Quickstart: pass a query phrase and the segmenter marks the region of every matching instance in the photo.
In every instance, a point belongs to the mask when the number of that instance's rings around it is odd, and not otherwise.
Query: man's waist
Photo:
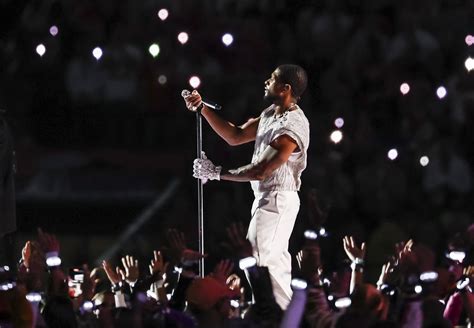
[[[292,185],[274,184],[266,184],[260,181],[251,181],[252,190],[256,193],[262,193],[275,191],[288,192],[298,192],[300,188],[296,184]]]

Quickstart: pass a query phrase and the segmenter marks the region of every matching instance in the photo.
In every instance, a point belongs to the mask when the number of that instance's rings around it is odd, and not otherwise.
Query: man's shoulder
[[[297,108],[299,109],[294,111],[294,115],[291,115],[289,122],[289,124],[295,125],[302,126],[309,128],[309,121],[306,116],[304,112],[301,108]]]
[[[273,104],[269,106],[262,110],[261,115],[260,113],[260,117],[263,117],[272,116],[274,111],[274,106]]]

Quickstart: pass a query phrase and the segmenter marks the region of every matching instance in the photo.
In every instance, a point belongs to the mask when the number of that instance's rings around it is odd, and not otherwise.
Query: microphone
[[[208,107],[209,108],[215,110],[221,110],[222,108],[222,106],[213,102],[211,102],[207,100],[202,99],[202,103]],[[184,89],[183,91],[182,89],[181,95],[184,99],[185,98],[191,95],[191,92],[188,90]]]

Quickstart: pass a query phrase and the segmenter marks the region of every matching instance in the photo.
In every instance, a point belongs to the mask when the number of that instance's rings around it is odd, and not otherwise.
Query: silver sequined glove
[[[204,152],[202,152],[202,158],[198,158],[194,160],[193,165],[193,176],[202,180],[220,180],[220,175],[222,168],[221,166],[215,166],[206,156]]]

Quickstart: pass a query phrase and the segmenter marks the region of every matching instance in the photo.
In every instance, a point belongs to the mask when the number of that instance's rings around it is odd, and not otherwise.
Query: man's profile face
[[[283,89],[284,85],[279,79],[279,69],[277,69],[271,74],[270,78],[265,81],[265,90],[264,99],[273,102],[278,99],[279,99],[280,95],[280,93]]]

